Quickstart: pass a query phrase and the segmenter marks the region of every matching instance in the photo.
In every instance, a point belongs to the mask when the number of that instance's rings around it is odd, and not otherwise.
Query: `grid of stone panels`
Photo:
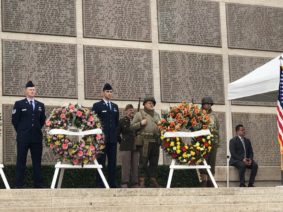
[[[229,59],[230,83],[244,76],[267,62],[273,58],[252,57],[242,56],[231,56],[230,54]],[[247,105],[268,106],[275,106],[276,104],[277,96],[277,92],[271,92],[273,93],[269,93],[257,95],[250,97],[243,98],[238,100],[232,101],[232,104],[237,105]]]
[[[3,110],[3,124],[4,128],[3,139],[3,147],[4,145],[3,158],[4,164],[10,165],[12,164],[16,164],[16,133],[11,123],[11,120],[13,105],[10,105],[4,104],[2,108]],[[47,147],[45,145],[44,140],[43,143],[42,164],[54,164],[56,160],[55,156],[51,150]],[[54,107],[47,106],[46,109],[46,116],[48,117]],[[31,160],[30,153],[29,153],[27,161],[27,164],[31,164]]]
[[[153,83],[152,60],[152,54],[151,50],[136,49],[116,48],[89,46],[84,46],[85,81],[85,98],[90,99],[100,99],[103,86],[107,81],[112,85],[114,92],[114,99],[123,100],[138,100],[139,96],[143,98],[146,95],[153,95]]]
[[[3,40],[3,50],[2,54],[3,68],[3,95],[16,96],[23,96],[23,87],[28,80],[33,80],[33,81],[37,87],[38,96],[44,97],[77,98],[77,62],[76,45],[70,44],[47,43],[41,42],[18,41],[14,40]]]
[[[28,33],[49,34],[55,35],[76,36],[76,17],[75,0],[31,0],[27,1],[11,0],[2,0],[2,30],[10,32],[24,32]]]
[[[258,162],[259,166],[280,166],[280,148],[277,139],[277,129],[276,114],[268,114],[236,113],[232,113],[232,117],[233,133],[235,136],[235,128],[237,124],[243,124],[246,130],[246,137],[250,139],[253,147],[254,153],[254,159]]]
[[[158,0],[158,13],[159,35],[159,41],[165,43],[189,44],[196,45],[210,46],[221,47],[220,13],[219,3],[215,2],[192,0]]]
[[[283,29],[282,24],[283,18],[283,8],[268,7],[252,5],[236,4],[231,3],[226,5],[228,36],[228,46],[231,48],[254,49],[261,50],[279,51],[283,51],[283,46],[279,44],[283,44]]]
[[[224,104],[224,89],[223,74],[222,55],[181,52],[165,51],[160,51],[160,60],[161,92],[161,98],[163,102],[175,102],[190,101],[193,99],[195,103],[200,103],[202,98],[205,96],[211,96],[216,104]]]
[[[150,0],[129,0],[125,1],[109,0],[108,1],[102,0],[83,0],[83,13],[84,35],[86,37],[115,39],[130,40],[147,41],[151,41],[151,28],[150,5]]]

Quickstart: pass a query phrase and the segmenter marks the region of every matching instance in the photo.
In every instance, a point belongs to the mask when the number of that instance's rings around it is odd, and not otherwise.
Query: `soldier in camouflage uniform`
[[[139,179],[140,187],[145,187],[145,177],[147,176],[149,177],[150,187],[160,187],[156,179],[157,175],[158,162],[159,158],[160,146],[160,132],[156,124],[160,121],[160,116],[154,111],[154,107],[156,104],[154,97],[146,97],[143,102],[144,110],[139,112],[135,114],[131,127],[136,130],[137,130],[136,145],[137,150],[140,152],[139,175]]]
[[[215,165],[216,161],[217,149],[219,145],[219,122],[216,116],[215,112],[213,112],[211,106],[213,105],[213,101],[211,97],[204,97],[202,100],[202,109],[206,110],[208,115],[209,115],[210,120],[209,131],[210,129],[212,136],[213,134],[212,143],[212,148],[209,154],[208,155],[207,162],[211,167],[211,171],[214,176],[215,172]],[[209,187],[213,186],[213,185],[206,171],[205,170],[201,170],[200,173],[201,173],[201,177],[202,183],[200,184],[204,187]]]

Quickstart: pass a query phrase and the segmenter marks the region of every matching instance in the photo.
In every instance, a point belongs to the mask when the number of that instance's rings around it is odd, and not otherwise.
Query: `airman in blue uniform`
[[[27,82],[25,91],[26,97],[25,99],[15,102],[12,113],[12,123],[17,133],[17,151],[16,174],[16,187],[21,189],[24,185],[24,181],[26,165],[26,160],[29,149],[30,151],[32,160],[33,170],[34,188],[41,188],[42,186],[41,168],[42,148],[42,132],[41,130],[45,122],[46,117],[44,104],[34,99],[36,92],[34,84],[31,81]]]
[[[110,84],[106,83],[103,88],[103,99],[93,105],[92,111],[96,113],[101,121],[102,125],[103,132],[105,137],[105,148],[103,154],[99,155],[97,159],[100,164],[105,168],[106,155],[108,162],[108,183],[111,188],[117,188],[116,181],[116,168],[117,146],[117,129],[119,121],[119,110],[117,105],[111,101],[113,94],[112,86]],[[98,173],[96,176],[96,181],[97,187],[104,187],[104,186],[100,177]]]

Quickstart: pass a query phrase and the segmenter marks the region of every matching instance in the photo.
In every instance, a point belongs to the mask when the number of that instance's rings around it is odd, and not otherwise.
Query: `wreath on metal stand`
[[[162,118],[158,125],[161,132],[162,147],[165,152],[169,154],[172,158],[177,160],[181,164],[185,164],[194,165],[202,163],[204,159],[206,159],[212,147],[211,147],[214,137],[213,135],[201,136],[196,137],[192,138],[190,143],[183,142],[182,138],[178,137],[165,138],[164,135],[166,132],[189,131],[193,132],[209,128],[210,119],[206,111],[202,109],[200,105],[196,104],[188,103],[182,103],[172,108],[171,108],[169,112],[165,118]]]
[[[62,107],[54,109],[49,117],[46,121],[45,126],[46,133],[45,138],[45,142],[48,147],[53,151],[60,161],[65,162],[69,162],[74,165],[83,164],[81,165],[93,163],[97,156],[104,148],[104,135],[102,134],[100,121],[96,114],[95,114],[90,110],[77,104],[70,104],[66,107]],[[77,137],[72,139],[72,135],[77,135],[78,133],[72,133],[72,131],[80,133],[79,140]]]

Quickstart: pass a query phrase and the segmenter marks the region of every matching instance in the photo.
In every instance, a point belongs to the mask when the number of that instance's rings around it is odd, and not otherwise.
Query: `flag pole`
[[[281,162],[281,185],[283,185],[283,148],[282,144],[280,144],[280,148]],[[280,73],[283,69],[283,59],[282,54],[279,58],[280,64]],[[281,73],[280,74],[281,76]]]

